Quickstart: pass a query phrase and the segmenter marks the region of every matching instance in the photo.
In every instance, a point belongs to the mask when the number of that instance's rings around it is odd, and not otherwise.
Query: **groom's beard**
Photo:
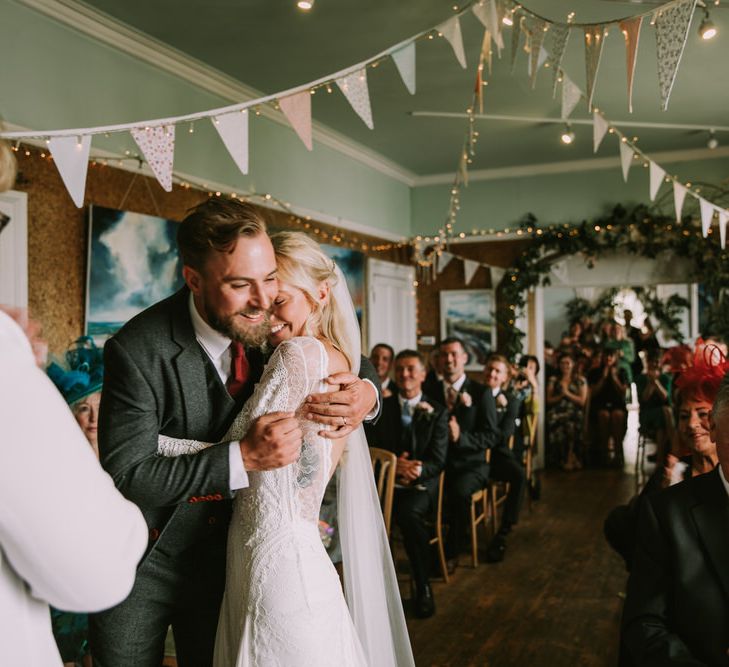
[[[231,315],[220,315],[206,308],[206,313],[208,321],[213,328],[230,339],[237,341],[250,348],[262,348],[267,341],[270,330],[270,314],[266,311],[251,308]],[[258,315],[262,313],[264,317],[263,321],[257,324],[243,324],[239,316],[247,316]]]

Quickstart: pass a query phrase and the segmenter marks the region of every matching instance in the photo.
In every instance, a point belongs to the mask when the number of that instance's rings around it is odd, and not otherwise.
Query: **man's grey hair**
[[[729,406],[729,372],[724,377],[718,390],[712,409],[712,414],[714,419]]]

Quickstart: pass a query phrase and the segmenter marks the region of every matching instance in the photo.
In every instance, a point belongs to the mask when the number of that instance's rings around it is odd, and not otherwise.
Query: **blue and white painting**
[[[356,312],[361,327],[364,308],[365,290],[365,255],[361,252],[349,248],[325,244],[321,244],[321,248],[339,267],[344,275]]]
[[[181,273],[182,265],[176,246],[177,222],[158,217],[92,205],[90,209],[86,334],[98,338],[104,338],[113,334],[126,322],[144,309],[176,292],[184,283]]]
[[[461,339],[468,355],[467,370],[482,370],[489,354],[496,349],[496,327],[494,319],[495,303],[493,290],[445,290],[440,292],[441,338],[454,337]]]

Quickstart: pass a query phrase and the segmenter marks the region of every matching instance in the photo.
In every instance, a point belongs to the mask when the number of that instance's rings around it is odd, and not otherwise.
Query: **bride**
[[[249,473],[250,486],[236,494],[228,541],[226,585],[217,632],[214,663],[216,667],[271,666],[397,667],[414,665],[396,579],[375,487],[365,437],[361,426],[344,440],[323,438],[320,426],[309,420],[302,407],[308,394],[335,389],[323,381],[329,375],[346,370],[357,374],[360,360],[360,330],[342,272],[307,235],[295,232],[284,232],[272,236],[278,267],[279,293],[272,306],[269,342],[275,349],[254,392],[222,440],[242,439],[253,421],[266,413],[278,411],[296,412],[304,434],[299,462],[276,470]],[[337,573],[322,544],[318,527],[319,508],[329,479],[336,469],[338,476],[338,520],[342,550],[346,603]],[[210,444],[160,437],[161,455],[189,454]]]

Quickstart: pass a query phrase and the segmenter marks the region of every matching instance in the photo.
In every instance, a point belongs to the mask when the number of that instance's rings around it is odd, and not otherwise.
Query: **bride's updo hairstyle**
[[[300,232],[280,232],[271,236],[277,262],[279,281],[302,291],[313,308],[305,324],[305,334],[311,336],[321,336],[330,342],[343,353],[352,368],[351,348],[347,339],[343,316],[340,307],[332,297],[332,292],[339,279],[335,271],[335,264],[321,249],[317,243],[305,234]],[[322,281],[329,284],[329,297],[325,303],[320,302],[317,295]]]

